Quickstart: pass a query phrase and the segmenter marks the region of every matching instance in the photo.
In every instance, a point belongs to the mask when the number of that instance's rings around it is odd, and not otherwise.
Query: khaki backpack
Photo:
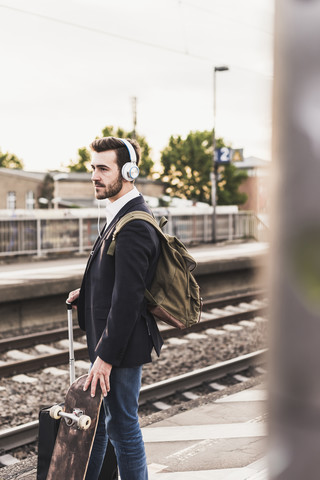
[[[117,222],[107,254],[114,255],[116,238],[121,229],[129,222],[135,220],[142,220],[148,222],[156,229],[159,234],[161,242],[161,251],[158,262],[155,275],[150,290],[145,290],[145,297],[148,302],[148,308],[154,317],[174,327],[181,329],[187,328],[200,321],[202,302],[200,295],[200,289],[196,281],[191,272],[196,266],[195,260],[189,253],[181,241],[175,237],[165,233],[161,230],[167,222],[166,218],[162,217],[158,225],[155,219],[148,213],[141,211],[134,211],[125,215]]]

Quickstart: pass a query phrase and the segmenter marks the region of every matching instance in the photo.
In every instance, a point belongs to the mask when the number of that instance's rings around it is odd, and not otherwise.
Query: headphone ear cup
[[[122,175],[123,178],[128,181],[133,181],[138,177],[139,173],[139,168],[136,164],[135,162],[128,162],[124,164],[121,171]]]

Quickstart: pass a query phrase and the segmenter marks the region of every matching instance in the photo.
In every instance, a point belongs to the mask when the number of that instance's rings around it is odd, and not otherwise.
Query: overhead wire
[[[187,42],[186,27],[184,18],[183,3],[181,0],[178,0],[179,18],[180,16],[181,31],[184,47],[184,49],[185,53],[189,53],[188,43]]]
[[[9,10],[39,18],[49,21],[75,28],[119,39],[132,42],[137,43],[141,45],[159,49],[173,53],[185,55],[192,57],[199,60],[212,60],[208,57],[194,54],[187,53],[181,50],[147,41],[124,35],[111,32],[101,29],[61,19],[47,15],[18,8],[6,5],[0,4],[0,8],[4,8]]]
[[[189,1],[185,0],[175,0],[179,3],[192,8],[196,10],[205,12],[216,17],[219,16],[226,19],[230,24],[230,22],[238,24],[239,26],[239,23],[253,29],[271,36],[273,36],[272,32],[262,28],[256,26],[248,22],[241,21],[233,19],[230,15],[221,14],[221,11],[218,13],[210,8],[204,7],[198,4],[196,5]]]
[[[199,55],[194,53],[190,53],[190,51],[181,50],[163,45],[116,33],[111,32],[98,28],[66,20],[61,19],[47,15],[3,4],[0,4],[0,8],[6,9],[15,12],[31,16],[52,22],[93,33],[110,37],[125,41],[132,42],[147,47],[169,52],[174,54],[186,56],[197,60],[209,62],[212,64],[217,63],[221,60],[217,59],[214,59],[207,56]],[[259,71],[244,67],[240,65],[232,64],[233,68],[234,68],[264,76],[269,78],[269,75]]]

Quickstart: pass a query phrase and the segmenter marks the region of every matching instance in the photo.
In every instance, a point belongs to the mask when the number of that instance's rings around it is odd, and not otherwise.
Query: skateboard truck
[[[74,408],[72,413],[68,413],[64,411],[62,405],[55,405],[50,408],[50,414],[51,418],[55,419],[64,418],[66,424],[70,427],[76,428],[80,430],[86,430],[90,427],[91,423],[91,419],[88,415],[84,415],[82,410],[78,409],[79,408]]]

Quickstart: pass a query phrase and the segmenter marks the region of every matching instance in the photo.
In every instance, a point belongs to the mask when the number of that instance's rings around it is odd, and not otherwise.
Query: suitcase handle
[[[74,356],[73,335],[73,330],[72,309],[72,303],[66,302],[67,308],[68,324],[68,328],[69,350],[69,362],[70,382],[70,386],[75,380],[75,360]]]

